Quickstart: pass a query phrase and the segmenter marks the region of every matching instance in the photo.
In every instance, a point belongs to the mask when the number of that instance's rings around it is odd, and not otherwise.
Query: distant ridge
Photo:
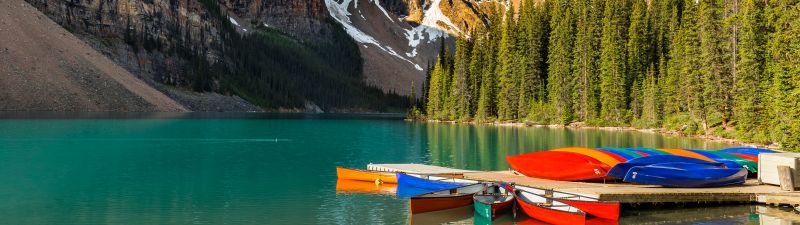
[[[0,111],[63,111],[122,112],[186,111],[185,107],[145,83],[98,52],[93,49],[23,0],[2,0],[0,4]]]

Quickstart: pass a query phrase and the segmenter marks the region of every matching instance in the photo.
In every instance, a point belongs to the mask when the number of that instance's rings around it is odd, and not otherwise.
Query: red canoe
[[[521,190],[515,190],[514,195],[521,210],[530,217],[545,222],[558,225],[582,225],[586,223],[586,213],[579,209],[558,200],[541,196]]]
[[[542,196],[552,197],[553,198],[573,206],[593,216],[611,220],[618,220],[620,211],[620,206],[619,202],[611,201],[601,201],[598,199],[586,196],[563,192],[546,190],[537,188],[515,185],[513,185],[513,189],[522,191]]]
[[[421,194],[410,198],[410,209],[412,214],[416,214],[436,211],[457,208],[467,206],[473,204],[473,196],[484,189],[485,184],[475,184],[456,188],[442,190]]]
[[[546,179],[571,181],[600,179],[604,178],[607,172],[610,168],[596,159],[582,154],[570,152],[546,151],[529,153],[514,156],[507,156],[506,160],[513,169],[527,176]]]

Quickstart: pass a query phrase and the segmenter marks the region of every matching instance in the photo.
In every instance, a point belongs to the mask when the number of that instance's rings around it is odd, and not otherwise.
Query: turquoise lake
[[[390,196],[336,192],[335,166],[363,168],[369,163],[424,163],[472,170],[506,170],[504,156],[565,146],[605,147],[662,147],[716,149],[730,146],[723,143],[637,132],[588,129],[528,128],[405,122],[399,115],[285,115],[263,114],[137,114],[131,115],[42,116],[8,116],[0,121],[0,224],[407,224],[412,221],[408,213],[407,199]],[[770,216],[759,212],[758,206],[726,206],[702,208],[634,209],[625,211],[621,224],[694,224],[698,221],[708,224],[757,224]],[[452,212],[417,224],[452,222],[456,224],[473,224],[469,213]],[[513,224],[512,218],[500,218],[498,224]]]

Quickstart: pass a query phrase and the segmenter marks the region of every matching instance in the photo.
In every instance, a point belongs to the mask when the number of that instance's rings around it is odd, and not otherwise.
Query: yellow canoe
[[[580,147],[569,147],[567,148],[563,148],[553,149],[550,151],[570,152],[582,154],[594,158],[610,167],[613,167],[622,162],[601,151],[593,149]]]
[[[337,167],[337,178],[342,179],[364,181],[382,183],[397,183],[397,179],[395,173],[369,171],[349,168]]]
[[[663,151],[671,154],[681,156],[693,158],[712,162],[716,162],[716,161],[712,159],[697,153],[682,149],[668,148],[657,148],[657,150]]]

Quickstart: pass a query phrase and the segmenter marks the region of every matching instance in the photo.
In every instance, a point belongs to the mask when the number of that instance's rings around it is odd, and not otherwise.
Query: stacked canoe
[[[403,192],[410,193],[412,189],[419,192],[412,194],[407,194],[410,200],[410,210],[412,214],[421,214],[473,205],[475,215],[489,221],[504,213],[512,212],[521,212],[535,219],[554,224],[584,224],[588,221],[606,220],[614,222],[619,218],[620,206],[618,202],[602,201],[587,196],[504,183],[485,183],[472,180],[435,175],[397,173],[395,179],[387,179],[389,173],[368,171],[345,168],[337,168],[337,175],[340,179],[337,183],[337,191],[340,187],[339,183],[356,186],[350,183],[363,183],[354,189],[360,192],[375,193],[383,188],[375,188],[385,185],[396,187],[396,192],[399,197]],[[378,178],[387,181],[396,181],[397,184],[377,182]]]
[[[775,152],[771,150],[745,147],[724,149],[716,151],[667,148],[599,148],[595,149],[576,147],[570,147],[538,152],[527,153],[506,158],[512,169],[526,176],[555,180],[572,181],[615,180],[645,184],[653,184],[671,187],[712,187],[734,185],[744,183],[748,175],[757,173],[757,157],[759,153]]]

